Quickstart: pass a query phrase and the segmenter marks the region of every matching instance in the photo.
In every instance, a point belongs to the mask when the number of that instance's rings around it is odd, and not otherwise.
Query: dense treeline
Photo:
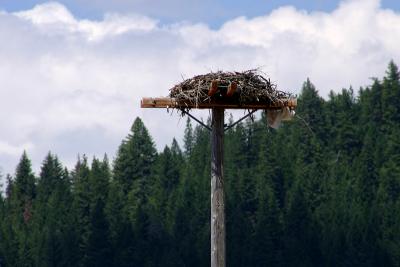
[[[264,116],[259,120],[243,122],[227,132],[225,140],[225,172],[227,239],[227,266],[399,266],[400,262],[400,83],[398,67],[391,62],[383,80],[373,79],[370,87],[360,89],[356,98],[351,88],[323,99],[309,80],[304,83],[298,102],[297,119],[276,131],[267,128]],[[128,136],[121,143],[115,161],[111,164],[106,156],[103,160],[95,158],[89,163],[86,157],[79,158],[74,169],[70,171],[63,167],[56,156],[49,153],[43,162],[39,176],[33,175],[28,155],[23,154],[13,177],[7,176],[8,185],[4,196],[0,196],[0,266],[209,266],[210,160],[210,136],[207,130],[187,123],[182,150],[175,140],[159,154],[142,120],[136,119]]]

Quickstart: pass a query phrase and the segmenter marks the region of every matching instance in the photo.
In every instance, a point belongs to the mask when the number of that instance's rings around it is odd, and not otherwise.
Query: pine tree
[[[293,154],[286,160],[296,163],[290,167],[294,169],[295,182],[292,183],[300,182],[305,189],[304,194],[305,199],[310,207],[312,213],[316,209],[323,200],[324,180],[326,168],[323,161],[323,145],[327,137],[324,128],[324,117],[317,114],[323,114],[324,110],[324,102],[319,96],[313,84],[308,80],[303,84],[302,93],[299,98],[301,106],[298,111],[303,121],[297,121],[295,130],[293,132],[290,141],[297,145],[292,146],[293,151],[289,152]]]
[[[253,261],[252,266],[280,266],[283,260],[282,257],[283,248],[281,240],[282,240],[282,228],[280,220],[280,213],[277,200],[273,191],[269,186],[260,184],[258,196],[258,206],[256,214],[256,219],[254,236],[252,236],[253,242],[253,247],[252,251],[253,255]]]
[[[79,258],[79,265],[84,266],[88,258],[88,245],[90,233],[90,186],[89,182],[90,170],[88,166],[87,158],[84,156],[82,160],[79,157],[72,174],[73,197],[72,208],[74,211],[74,222],[75,228],[74,230],[78,238],[77,243],[78,250],[77,255],[78,260]]]
[[[325,128],[324,116],[320,116],[324,113],[324,101],[318,94],[318,92],[314,85],[311,82],[308,78],[303,84],[300,96],[298,100],[298,107],[296,111],[301,118],[302,123],[297,126],[307,130],[307,135],[314,135],[319,140],[326,142],[326,134],[327,132]]]
[[[399,119],[400,75],[396,65],[391,61],[382,81],[374,78],[371,85],[356,93],[350,88],[337,93],[331,92],[326,100],[320,97],[314,85],[308,79],[304,84],[298,102],[297,117],[277,130],[267,129],[264,112],[259,119],[249,119],[226,132],[224,168],[225,180],[227,266],[397,266],[400,259],[400,139]],[[188,119],[185,132],[183,153],[175,139],[159,155],[147,130],[140,119],[136,119],[129,135],[122,141],[112,170],[106,157],[103,161],[93,158],[90,168],[86,157],[79,159],[71,174],[63,168],[56,155],[49,153],[43,161],[39,177],[34,176],[30,161],[24,151],[13,178],[8,174],[5,195],[0,195],[0,266],[209,266],[210,206],[210,135],[208,130],[200,126],[193,128]]]
[[[32,171],[31,163],[25,151],[24,152],[16,169],[15,179],[12,184],[10,200],[10,221],[12,225],[12,232],[16,237],[17,241],[18,255],[15,260],[15,264],[19,266],[29,266],[33,265],[32,247],[30,246],[31,236],[29,235],[32,225],[32,204],[36,195],[36,184],[35,186],[36,179]]]
[[[106,219],[104,208],[105,202],[106,201],[109,187],[110,175],[110,171],[107,156],[105,156],[103,162],[101,162],[96,158],[93,159],[89,175],[88,176],[89,192],[87,192],[89,204],[89,213],[86,227],[87,235],[87,239],[82,240],[85,248],[83,263],[86,266],[109,266],[112,262],[111,255],[110,236],[108,223]]]
[[[123,221],[123,225],[120,234],[130,235],[134,235],[135,240],[135,244],[131,241],[125,240],[123,236],[117,236],[117,242],[121,245],[125,243],[127,253],[124,255],[129,255],[128,250],[136,250],[130,257],[122,256],[142,266],[148,258],[148,253],[140,255],[136,247],[142,247],[143,250],[148,251],[148,223],[149,218],[148,213],[148,202],[154,182],[154,170],[157,154],[152,139],[142,121],[138,118],[136,118],[131,128],[131,132],[119,147],[117,157],[114,163],[114,173],[113,178],[117,184],[116,188],[122,189],[122,196],[126,203],[123,209],[126,214],[129,221]]]
[[[120,146],[118,152],[114,165],[114,179],[120,183],[125,193],[134,190],[139,201],[145,201],[146,195],[149,189],[150,178],[152,174],[152,168],[156,158],[156,150],[153,142],[146,128],[140,118],[136,118],[131,128],[131,132]]]
[[[252,237],[254,234],[254,223],[256,216],[257,205],[256,188],[256,178],[250,166],[258,164],[250,154],[255,152],[249,149],[252,141],[248,141],[253,133],[253,129],[249,129],[250,123],[245,124],[239,123],[229,137],[230,139],[226,138],[226,145],[227,149],[225,161],[227,171],[225,172],[226,194],[226,216],[227,228],[226,232],[227,238],[227,264],[235,266],[246,266],[252,264]]]
[[[35,249],[35,264],[38,266],[50,266],[61,265],[70,266],[75,263],[73,246],[68,241],[75,236],[73,231],[72,233],[70,224],[73,222],[73,214],[71,214],[71,207],[72,197],[69,176],[67,170],[63,168],[57,157],[48,153],[42,165],[37,188],[37,198],[34,204],[34,210],[35,216],[33,220],[34,228],[32,245]]]
[[[4,225],[5,217],[5,202],[4,198],[2,194],[0,194],[0,265],[4,265],[5,263],[5,253],[6,255],[4,240],[2,240],[3,234]],[[3,176],[1,172],[0,173],[0,180],[4,179],[3,178]]]
[[[104,212],[104,204],[102,199],[98,198],[94,204],[92,208],[90,219],[90,225],[91,227],[87,245],[87,258],[85,262],[85,266],[94,266],[98,267],[103,266],[111,266],[112,262],[111,253],[111,248],[109,240],[109,228]]]
[[[389,64],[388,69],[386,73],[386,78],[385,76],[383,82],[382,99],[383,116],[384,128],[385,132],[389,134],[390,133],[390,129],[396,127],[396,124],[400,123],[400,108],[398,104],[400,100],[400,74],[397,66],[396,66],[392,60]]]
[[[108,194],[105,208],[105,212],[109,228],[109,232],[111,247],[111,258],[112,262],[111,266],[131,266],[133,261],[134,261],[133,256],[135,248],[135,237],[133,233],[133,228],[128,215],[127,198],[125,195],[121,185],[114,180],[111,180],[110,187]]]
[[[14,186],[14,181],[9,173],[6,177],[7,184],[6,191],[6,198],[4,201],[4,210],[3,217],[0,224],[0,249],[2,252],[3,262],[1,263],[5,266],[14,266],[17,264],[18,256],[18,239],[16,234],[15,225],[13,219],[13,215],[15,207],[12,202],[12,194]]]
[[[96,158],[93,159],[89,176],[90,192],[90,203],[93,207],[91,209],[97,204],[98,200],[105,204],[108,193],[110,180],[111,180],[111,173],[107,155],[105,155],[102,162]]]
[[[14,201],[16,214],[16,219],[21,222],[22,220],[26,222],[29,218],[23,215],[29,215],[32,204],[32,202],[35,197],[36,193],[35,178],[31,168],[31,162],[28,158],[25,150],[16,169],[15,180],[13,183],[12,197]]]
[[[306,200],[303,191],[304,190],[297,182],[292,189],[288,197],[288,202],[285,214],[285,247],[284,256],[286,261],[284,265],[289,266],[312,266],[315,259],[319,257],[318,244],[318,240],[314,239],[313,232],[315,230],[309,208],[307,206]]]
[[[186,126],[184,134],[184,153],[187,158],[192,152],[194,141],[193,130],[191,122],[189,117],[188,117],[186,122]]]

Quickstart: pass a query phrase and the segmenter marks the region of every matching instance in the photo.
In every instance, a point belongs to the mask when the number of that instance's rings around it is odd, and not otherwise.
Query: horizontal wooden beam
[[[227,103],[222,101],[218,102],[197,103],[197,104],[186,101],[178,100],[174,98],[162,97],[158,98],[142,98],[141,103],[141,108],[186,108],[209,109],[214,108],[237,109],[279,109],[284,107],[297,108],[297,99],[293,98],[288,99],[280,102],[270,104],[260,103],[245,104]]]

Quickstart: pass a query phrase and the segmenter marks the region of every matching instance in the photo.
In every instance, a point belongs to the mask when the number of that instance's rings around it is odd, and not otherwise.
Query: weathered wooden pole
[[[211,221],[211,267],[225,267],[225,225],[224,202],[224,191],[223,187],[224,183],[223,178],[223,147],[224,125],[224,109],[220,108],[212,108],[212,123],[211,146]]]
[[[221,93],[215,97],[219,89],[226,88],[223,86],[219,87],[219,81],[215,79],[213,74],[211,83],[207,93],[209,97],[204,100],[200,98],[195,102],[189,95],[184,97],[178,91],[178,97],[142,98],[141,103],[141,108],[176,108],[196,121],[212,132],[211,137],[211,239],[211,267],[226,267],[225,258],[226,254],[225,245],[225,226],[223,164],[223,144],[224,130],[230,129],[238,123],[258,110],[280,110],[289,112],[290,116],[294,116],[294,110],[297,106],[297,100],[288,94],[284,94],[273,101],[246,101],[238,103],[233,99],[240,100],[240,92],[238,92],[238,85],[236,81],[230,81],[225,95]],[[224,109],[236,109],[249,110],[248,114],[224,129]],[[191,108],[198,109],[212,109],[212,127],[207,126],[201,121],[197,119],[188,112]],[[208,88],[201,88],[195,85],[194,90],[203,91]],[[187,87],[179,85],[177,91]],[[269,83],[265,85],[273,89]],[[264,90],[262,86],[257,89]],[[255,74],[251,70],[249,74]],[[240,75],[239,80],[244,79]],[[267,99],[272,98],[268,94]],[[268,80],[262,78],[265,82]]]

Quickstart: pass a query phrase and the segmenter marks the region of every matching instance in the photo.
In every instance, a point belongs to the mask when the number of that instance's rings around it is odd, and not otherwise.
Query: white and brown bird
[[[229,97],[233,96],[233,95],[237,90],[237,83],[233,81],[234,82],[232,82],[229,84],[226,96]]]
[[[208,96],[212,96],[217,92],[218,88],[218,82],[217,80],[213,80],[210,85],[209,91],[208,92]]]

